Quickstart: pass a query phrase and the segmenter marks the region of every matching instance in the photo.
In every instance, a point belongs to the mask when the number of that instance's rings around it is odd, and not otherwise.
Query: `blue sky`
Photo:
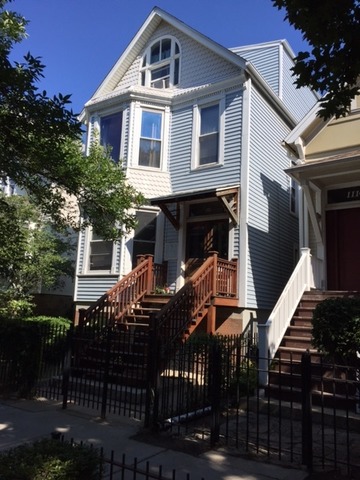
[[[42,81],[40,87],[52,95],[57,93],[72,94],[72,107],[75,112],[79,113],[85,103],[91,96],[132,39],[155,5],[165,10],[195,29],[226,47],[232,47],[286,38],[296,55],[300,49],[306,49],[300,33],[296,31],[283,20],[285,13],[273,7],[271,0],[219,0],[215,2],[211,0],[109,0],[15,0],[7,7],[20,13],[30,21],[28,28],[29,37],[15,48],[13,56],[15,60],[21,60],[22,55],[29,51],[35,56],[40,56],[46,66],[45,77]]]

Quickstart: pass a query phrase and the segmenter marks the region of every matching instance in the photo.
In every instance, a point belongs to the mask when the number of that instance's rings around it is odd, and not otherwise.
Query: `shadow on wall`
[[[257,215],[256,220],[258,228],[252,226],[250,217],[248,230],[249,256],[253,278],[253,295],[258,308],[272,309],[290,276],[298,259],[298,218],[290,212],[290,195],[289,190],[285,190],[278,182],[271,180],[263,174],[260,174],[261,180],[263,186],[264,202],[267,201],[268,209],[263,215]]]

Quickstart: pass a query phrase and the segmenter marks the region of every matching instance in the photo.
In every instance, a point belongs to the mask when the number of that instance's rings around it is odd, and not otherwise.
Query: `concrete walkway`
[[[92,444],[96,447],[102,446],[110,456],[111,449],[115,451],[115,458],[120,459],[124,452],[129,463],[137,456],[139,464],[149,461],[152,466],[163,465],[163,475],[176,469],[176,479],[183,480],[189,472],[191,480],[256,480],[303,480],[308,476],[305,471],[287,468],[227,455],[225,451],[219,450],[212,450],[193,455],[169,449],[166,445],[161,446],[141,441],[135,439],[136,435],[141,439],[142,422],[122,416],[109,415],[106,421],[99,419],[94,411],[71,405],[65,411],[61,407],[61,403],[44,400],[0,400],[0,450],[5,450],[20,444],[37,440],[43,438],[50,438],[52,432],[57,431],[62,433],[67,440],[81,441]]]

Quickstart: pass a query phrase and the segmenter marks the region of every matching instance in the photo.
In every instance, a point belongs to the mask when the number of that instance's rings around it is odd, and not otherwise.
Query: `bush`
[[[71,480],[94,480],[100,478],[102,467],[100,451],[85,445],[77,445],[50,439],[45,439],[31,444],[18,446],[8,451],[0,453],[0,480]]]
[[[22,397],[31,396],[39,376],[42,364],[55,364],[62,361],[67,351],[67,331],[70,327],[71,321],[62,318],[46,317],[30,317],[24,320],[14,319],[0,320],[0,368],[2,383],[0,387],[3,393],[15,392]]]
[[[360,351],[360,296],[353,298],[329,298],[317,305],[313,314],[312,325],[313,345],[320,351],[330,356],[332,360],[338,363],[347,363],[354,365],[357,359],[357,352]]]

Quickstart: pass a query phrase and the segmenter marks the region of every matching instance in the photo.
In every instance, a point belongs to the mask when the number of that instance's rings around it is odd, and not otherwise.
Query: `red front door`
[[[327,258],[327,288],[330,290],[353,290],[360,291],[360,208],[354,208],[352,209],[347,209],[328,211],[326,214],[326,236]]]

